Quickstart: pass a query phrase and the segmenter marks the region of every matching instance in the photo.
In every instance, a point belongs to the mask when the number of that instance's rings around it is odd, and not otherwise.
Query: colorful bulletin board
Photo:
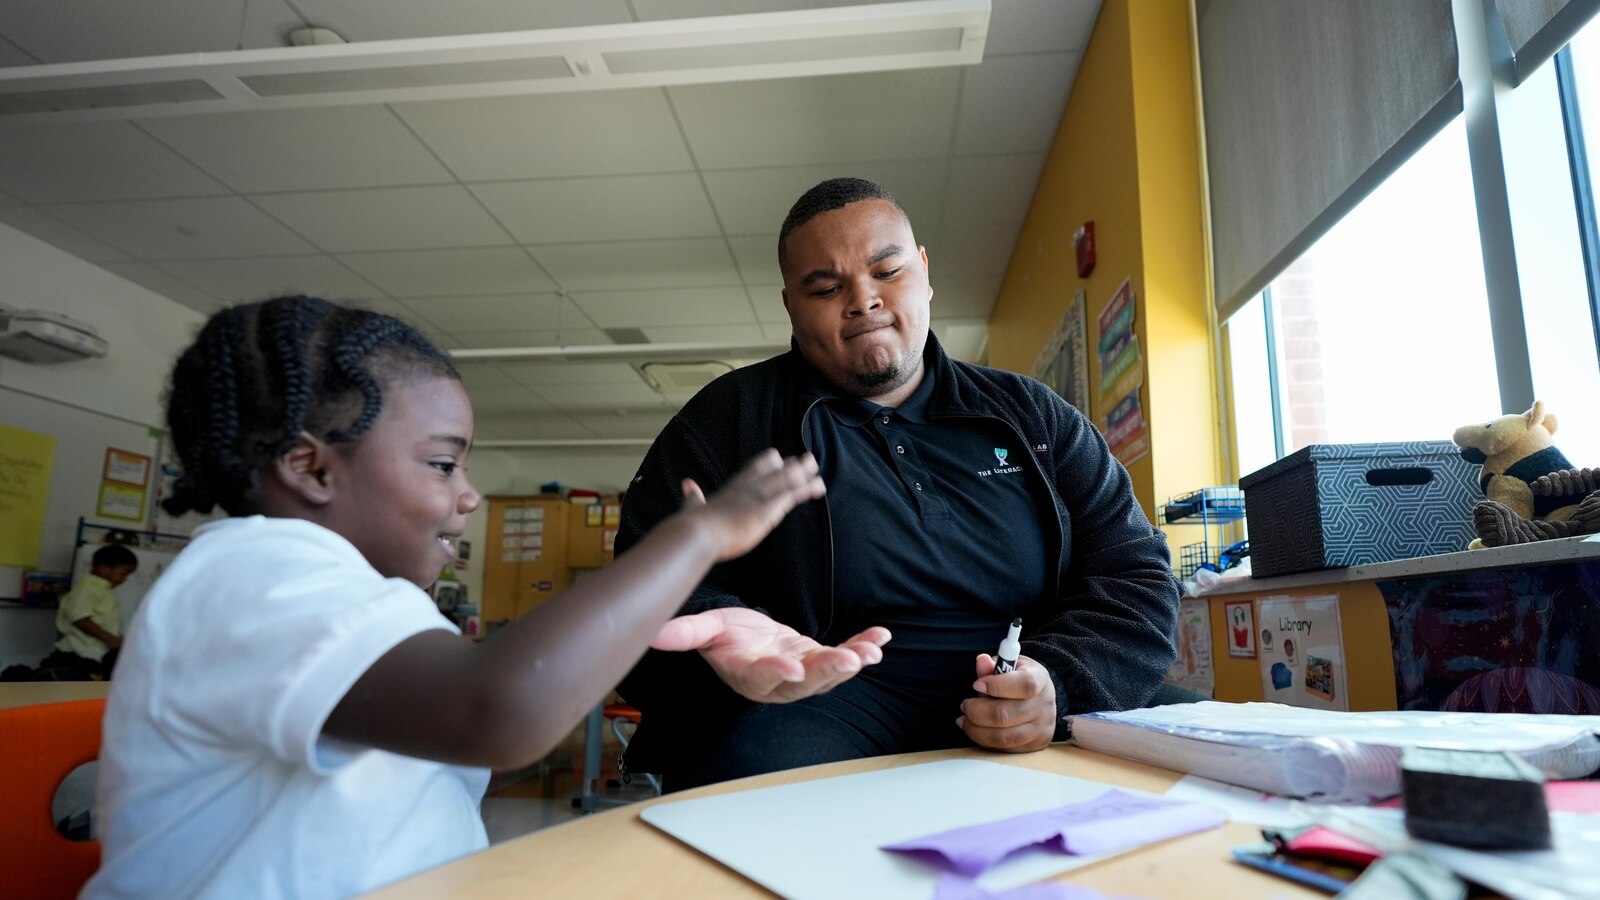
[[[0,425],[0,565],[30,568],[37,566],[39,549],[55,455],[55,439],[50,436],[7,426]]]
[[[1130,278],[1125,278],[1104,310],[1098,315],[1099,339],[1097,343],[1101,408],[1111,409],[1101,430],[1114,456],[1126,466],[1150,452],[1148,430],[1142,416],[1140,393],[1144,376],[1144,366],[1137,335],[1134,328],[1136,305]]]

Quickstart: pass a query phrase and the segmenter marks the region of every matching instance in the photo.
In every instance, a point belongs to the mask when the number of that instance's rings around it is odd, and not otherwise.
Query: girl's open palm
[[[699,650],[718,676],[740,695],[760,703],[785,703],[826,692],[882,658],[882,647],[891,637],[887,629],[874,625],[835,647],[825,646],[758,611],[743,607],[726,607],[668,620],[651,644],[655,649],[676,651]]]
[[[691,479],[685,479],[682,485],[685,501],[683,515],[700,520],[716,537],[720,550],[717,559],[723,561],[740,556],[754,548],[796,505],[822,496],[825,492],[815,458],[809,454],[783,459],[775,449],[768,449],[750,460],[729,482],[708,500],[699,486]]]

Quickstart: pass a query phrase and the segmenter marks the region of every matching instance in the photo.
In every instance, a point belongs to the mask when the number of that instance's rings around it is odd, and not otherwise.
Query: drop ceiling
[[[930,257],[935,331],[956,356],[973,359],[1100,5],[1098,0],[995,0],[980,65],[619,90],[89,121],[0,123],[0,220],[197,311],[294,290],[337,298],[405,317],[450,349],[690,342],[783,343],[789,335],[775,259],[776,233],[790,202],[823,178],[854,174],[884,183],[901,201]],[[0,6],[0,67],[285,46],[287,31],[309,24],[332,28],[352,43],[862,5],[845,0],[312,0],[151,0],[139,3],[8,0]],[[485,439],[577,440],[652,438],[684,397],[652,391],[628,361],[472,361],[462,366]]]

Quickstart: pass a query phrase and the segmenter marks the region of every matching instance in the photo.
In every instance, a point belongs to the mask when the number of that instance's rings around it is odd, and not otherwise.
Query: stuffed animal
[[[1600,533],[1600,469],[1571,469],[1542,476],[1529,485],[1535,497],[1583,497],[1573,508],[1572,516],[1562,522],[1524,518],[1503,504],[1493,501],[1481,501],[1474,509],[1474,527],[1484,546],[1500,546],[1596,533]]]
[[[1456,430],[1452,440],[1460,448],[1460,455],[1469,462],[1481,464],[1480,483],[1487,500],[1501,504],[1517,517],[1527,520],[1565,521],[1572,517],[1577,505],[1567,496],[1536,496],[1529,485],[1542,476],[1574,467],[1554,445],[1553,438],[1558,423],[1554,414],[1546,411],[1542,402],[1536,401],[1531,409],[1520,415],[1502,416],[1485,424],[1464,426]],[[1488,545],[1481,536],[1470,545],[1473,549]]]

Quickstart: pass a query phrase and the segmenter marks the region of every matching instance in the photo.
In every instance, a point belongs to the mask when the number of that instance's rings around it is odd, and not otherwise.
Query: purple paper
[[[955,829],[907,841],[884,845],[882,849],[909,854],[940,864],[969,877],[975,876],[1014,852],[1034,846],[1046,846],[1071,855],[1089,855],[1112,852],[1217,827],[1227,820],[1219,811],[1201,804],[1127,793],[1114,788],[1093,799],[1002,820]]]
[[[1110,900],[1104,894],[1089,888],[1061,882],[1040,882],[998,892],[991,892],[978,885],[976,881],[950,874],[940,876],[932,900]]]

